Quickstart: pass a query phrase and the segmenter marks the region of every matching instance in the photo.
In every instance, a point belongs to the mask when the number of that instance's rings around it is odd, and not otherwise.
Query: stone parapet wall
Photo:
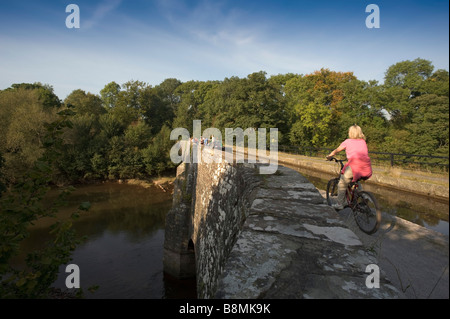
[[[163,263],[165,273],[177,278],[182,279],[195,277],[195,255],[189,246],[190,235],[188,226],[191,224],[191,194],[193,190],[196,166],[187,164],[182,164],[177,169],[177,177],[174,183],[173,203],[172,208],[166,216],[165,223],[165,234]]]
[[[216,289],[217,281],[227,257],[246,218],[250,207],[253,190],[260,184],[261,180],[256,173],[256,169],[253,165],[241,164],[231,164],[224,161],[222,163],[184,164],[180,165],[177,171],[177,178],[175,184],[173,206],[166,218],[166,230],[164,252],[164,264],[165,272],[179,278],[193,277],[192,271],[194,271],[197,281],[197,293],[199,298],[207,298],[212,297]],[[189,246],[190,240],[193,244],[194,252]]]
[[[251,192],[260,183],[253,169],[238,165],[234,165],[225,162],[218,164],[203,164],[198,166],[195,193],[193,200],[192,228],[190,232],[196,249],[197,289],[199,298],[210,298],[216,290],[217,278],[221,273],[225,262],[234,244],[248,213],[251,203]]]

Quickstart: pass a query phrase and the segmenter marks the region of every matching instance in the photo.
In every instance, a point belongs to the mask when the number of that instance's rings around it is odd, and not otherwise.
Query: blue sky
[[[233,76],[244,77],[253,72],[266,71],[268,75],[291,73],[306,74],[322,68],[328,68],[334,71],[352,71],[360,80],[377,80],[382,83],[386,69],[397,62],[419,58],[430,60],[437,69],[449,69],[449,2],[441,0],[388,0],[315,0],[304,1],[232,0],[213,1],[201,0],[90,0],[49,1],[26,0],[8,1],[0,0],[0,89],[5,89],[14,83],[39,82],[51,85],[62,100],[76,88],[96,94],[108,83],[112,81],[122,84],[130,80],[139,80],[155,86],[167,78],[176,78],[182,81],[197,80],[220,80]],[[366,6],[371,3],[379,5],[381,29],[366,28]],[[80,29],[66,28],[66,6],[72,3],[80,7]]]

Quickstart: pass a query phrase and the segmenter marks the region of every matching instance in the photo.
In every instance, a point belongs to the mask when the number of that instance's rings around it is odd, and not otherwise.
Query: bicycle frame
[[[362,178],[355,182],[352,181],[348,184],[345,195],[345,199],[349,208],[353,211],[353,215],[358,226],[362,231],[368,234],[372,234],[377,231],[381,221],[381,210],[374,196],[369,192],[360,189],[360,180],[364,180],[367,178]],[[338,185],[343,174],[342,171],[344,167],[344,160],[339,160],[334,157],[327,157],[327,160],[336,162],[340,164],[339,177],[331,179],[328,183],[326,193],[328,205],[332,206],[332,197],[338,195]]]
[[[350,207],[353,209],[355,198],[356,200],[355,193],[357,192],[358,186],[358,182],[350,182],[347,188],[346,197],[346,199],[349,207]]]
[[[355,194],[358,190],[359,185],[357,180],[357,182],[350,182],[347,187],[346,195],[345,196],[348,206],[353,209],[354,205],[354,201],[356,198]],[[335,162],[340,164],[339,177],[340,178],[342,174],[342,171],[344,167],[344,161],[346,160],[339,160],[334,157],[330,159],[335,161]]]

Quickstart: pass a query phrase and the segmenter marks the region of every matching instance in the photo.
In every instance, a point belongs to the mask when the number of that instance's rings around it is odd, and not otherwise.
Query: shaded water
[[[363,182],[364,189],[373,193],[381,206],[383,212],[396,216],[429,229],[436,231],[448,236],[449,234],[449,201],[441,200],[384,187],[372,185]],[[303,175],[320,190],[326,190],[328,180],[337,176],[315,171],[308,171],[304,169],[292,166],[285,165],[299,172]]]
[[[78,265],[80,269],[80,284],[86,298],[150,298],[154,299],[167,298],[192,297],[194,282],[177,281],[166,277],[163,273],[163,252],[165,217],[172,204],[172,196],[170,192],[165,192],[156,187],[146,188],[135,185],[112,183],[81,186],[69,197],[69,205],[59,212],[60,216],[68,216],[78,207],[81,202],[90,201],[92,205],[89,212],[83,212],[79,220],[74,223],[74,228],[80,236],[87,236],[87,240],[77,247],[72,255],[73,259],[70,263]],[[31,235],[23,244],[24,251],[30,251],[42,247],[48,237],[49,220],[41,220],[31,231]],[[65,279],[69,274],[65,272],[65,265],[61,265],[60,270],[60,276],[53,286],[66,290]],[[89,293],[88,288],[96,285],[100,286],[94,293]]]

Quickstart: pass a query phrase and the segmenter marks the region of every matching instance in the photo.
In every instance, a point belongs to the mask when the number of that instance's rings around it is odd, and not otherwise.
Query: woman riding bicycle
[[[327,159],[331,158],[341,151],[345,150],[348,161],[345,165],[341,172],[338,188],[338,193],[337,202],[331,206],[337,210],[344,209],[345,195],[347,187],[350,182],[357,182],[361,179],[369,179],[372,175],[371,161],[368,154],[368,150],[364,135],[360,127],[355,124],[349,128],[348,134],[349,138],[342,142],[339,147],[332,151],[327,157]]]

